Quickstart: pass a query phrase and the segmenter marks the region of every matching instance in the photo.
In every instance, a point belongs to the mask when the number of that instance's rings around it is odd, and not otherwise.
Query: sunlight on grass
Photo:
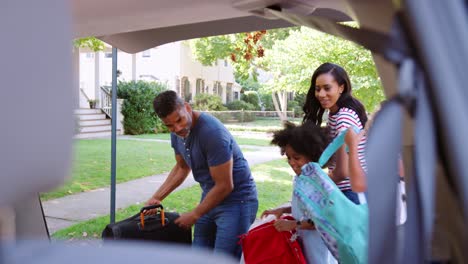
[[[62,197],[66,195],[87,191],[106,186],[110,184],[111,150],[111,144],[110,139],[89,139],[85,140],[76,140],[74,144],[74,159],[72,167],[72,177],[67,180],[65,184],[51,192],[41,194],[42,200],[47,200]],[[156,174],[168,172],[172,168],[174,159],[174,153],[169,144],[160,142],[154,142],[123,140],[118,140],[117,145],[117,183],[125,182],[131,180]]]
[[[237,135],[233,137],[239,145],[243,145],[262,146],[270,146],[271,137],[265,136],[265,138],[253,138],[246,136],[237,136]],[[166,140],[170,140],[170,134],[166,133],[168,134],[148,134],[131,136],[131,137],[145,139],[155,139]]]

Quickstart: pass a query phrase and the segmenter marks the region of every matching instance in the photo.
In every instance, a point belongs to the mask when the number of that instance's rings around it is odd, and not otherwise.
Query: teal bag
[[[368,209],[367,204],[362,204],[358,205],[349,200],[322,169],[323,166],[338,149],[344,144],[344,140],[347,129],[339,134],[325,150],[322,154],[318,163],[311,162],[303,166],[301,175],[297,178],[295,188],[293,192],[299,202],[299,208],[305,216],[313,221],[322,238],[330,251],[339,262],[344,264],[353,263],[367,263],[368,235]]]

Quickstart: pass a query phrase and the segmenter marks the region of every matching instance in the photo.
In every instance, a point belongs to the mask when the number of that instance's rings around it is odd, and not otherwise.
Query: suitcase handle
[[[161,225],[164,226],[165,224],[165,218],[164,207],[160,204],[156,204],[158,205],[154,205],[146,206],[140,209],[140,218],[141,228],[144,229],[144,222],[145,224],[144,215],[144,211],[148,210],[155,209],[159,208],[161,210],[159,210],[161,218]]]
[[[164,207],[161,205],[163,204],[158,204],[154,205],[151,205],[143,207],[140,209],[140,213],[141,213],[146,210],[156,209],[157,208],[161,208],[163,211]]]

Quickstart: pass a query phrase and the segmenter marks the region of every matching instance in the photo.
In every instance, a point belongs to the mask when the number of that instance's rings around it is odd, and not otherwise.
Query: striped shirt
[[[355,126],[361,130],[364,128],[357,114],[354,110],[345,107],[341,107],[339,111],[333,114],[329,114],[327,122],[327,126],[329,127],[332,138],[334,138],[341,132],[348,128],[348,127]],[[366,136],[363,136],[360,141],[358,148],[358,157],[360,161],[362,167],[364,171],[368,171],[367,170],[365,159],[365,147],[367,139]],[[349,178],[337,183],[337,186],[343,191],[347,190],[351,190]],[[331,160],[329,167],[329,170],[332,171],[335,167],[335,160]]]

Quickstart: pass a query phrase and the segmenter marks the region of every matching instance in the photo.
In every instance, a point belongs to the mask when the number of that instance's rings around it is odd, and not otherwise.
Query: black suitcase
[[[187,229],[181,228],[173,222],[178,218],[180,214],[173,212],[164,212],[164,209],[162,205],[151,205],[142,208],[139,213],[131,217],[116,223],[108,224],[102,232],[102,236],[103,240],[148,240],[187,244],[191,244],[192,238],[191,229]],[[143,211],[157,208],[157,213],[152,215],[143,215]]]

